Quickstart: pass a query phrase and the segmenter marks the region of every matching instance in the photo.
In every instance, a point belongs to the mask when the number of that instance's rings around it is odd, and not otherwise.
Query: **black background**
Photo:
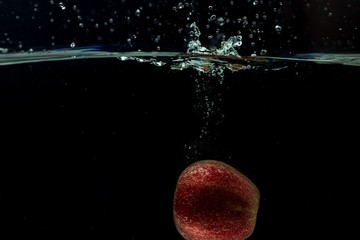
[[[196,160],[213,158],[229,163],[250,178],[259,188],[261,196],[257,225],[251,239],[358,239],[360,169],[359,142],[359,69],[349,66],[287,63],[289,67],[279,71],[249,70],[233,74],[226,72],[223,85],[219,85],[216,78],[202,78],[211,89],[196,95],[196,79],[202,79],[194,70],[173,71],[168,68],[133,62],[121,62],[117,59],[99,60],[79,60],[6,66],[0,68],[0,239],[36,238],[41,239],[181,239],[175,228],[172,217],[172,201],[177,179],[183,169]],[[11,52],[69,47],[73,42],[78,46],[100,45],[115,46],[115,50],[155,50],[160,45],[160,51],[186,51],[189,23],[196,22],[202,33],[200,40],[205,45],[209,44],[207,37],[218,28],[228,38],[241,30],[243,44],[239,50],[240,55],[248,55],[266,48],[269,55],[309,52],[357,52],[359,48],[359,1],[268,1],[254,9],[245,0],[230,7],[230,1],[195,1],[193,6],[173,11],[178,2],[168,1],[62,1],[67,6],[65,11],[59,7],[59,1],[0,0],[0,50]],[[212,22],[207,29],[208,19],[212,14],[224,17],[226,11],[231,20],[244,16],[254,20],[255,13],[267,12],[268,20],[258,23],[264,31],[255,47],[251,47],[248,28],[237,24],[225,24],[222,28]],[[204,122],[201,96],[221,93],[220,112],[224,114],[223,119],[216,114]],[[210,121],[205,139],[198,139],[206,121]],[[143,9],[140,19],[133,14],[142,5]],[[278,24],[283,27],[279,35],[273,27]],[[188,20],[186,13],[192,9],[192,14]],[[208,5],[214,6],[214,10],[209,13]]]

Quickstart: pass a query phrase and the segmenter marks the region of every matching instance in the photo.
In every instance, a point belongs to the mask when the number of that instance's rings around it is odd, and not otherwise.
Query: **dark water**
[[[337,64],[323,65],[307,62],[280,62],[278,71],[264,68],[234,72],[224,71],[223,83],[219,84],[219,77],[202,74],[193,69],[171,70],[169,66],[159,67],[134,61],[123,62],[116,59],[83,59],[70,61],[47,62],[0,66],[0,107],[1,113],[0,140],[0,239],[69,239],[181,239],[175,228],[172,217],[172,201],[177,179],[182,170],[192,162],[203,159],[216,159],[231,164],[250,178],[259,188],[261,196],[257,225],[251,239],[323,239],[331,237],[339,239],[355,239],[360,235],[357,231],[360,199],[358,193],[360,185],[359,122],[360,84],[358,67]],[[204,96],[216,102],[208,115],[204,109]]]

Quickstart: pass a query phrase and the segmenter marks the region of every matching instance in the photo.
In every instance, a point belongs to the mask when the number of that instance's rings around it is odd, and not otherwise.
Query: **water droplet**
[[[160,67],[165,66],[163,65],[167,64],[161,61],[153,61],[155,62],[150,62],[154,65]]]
[[[7,53],[8,51],[8,49],[6,48],[0,48],[0,53]],[[20,48],[20,44],[19,47],[20,49],[22,46],[22,44]]]
[[[214,21],[216,19],[216,15],[211,15],[209,19],[209,21]]]
[[[225,22],[224,18],[223,17],[219,17],[218,19],[217,17],[217,23],[218,25],[223,26]]]
[[[65,10],[66,8],[65,4],[62,2],[61,2],[58,4],[61,9],[61,10]]]
[[[141,12],[140,9],[136,9],[135,14],[135,16],[140,17]]]
[[[161,37],[162,36],[158,35],[154,38],[154,42],[159,43],[161,39]]]
[[[279,32],[283,29],[282,28],[280,25],[276,25],[275,28],[276,31]]]
[[[244,16],[244,18],[243,16],[241,20],[242,22],[244,27],[248,24],[247,17],[248,16]]]

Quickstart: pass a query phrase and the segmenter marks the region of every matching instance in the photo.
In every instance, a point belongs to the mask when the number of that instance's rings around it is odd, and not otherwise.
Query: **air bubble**
[[[75,42],[72,42],[70,45],[71,48],[74,48],[75,46]]]

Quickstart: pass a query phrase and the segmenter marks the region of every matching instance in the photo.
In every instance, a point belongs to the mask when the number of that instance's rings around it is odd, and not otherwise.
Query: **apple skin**
[[[181,174],[178,179],[174,196],[173,209],[174,222],[177,229],[184,239],[189,240],[243,240],[249,237],[253,232],[255,227],[260,198],[259,191],[253,182],[233,167],[223,162],[215,160],[202,160],[189,165]]]

